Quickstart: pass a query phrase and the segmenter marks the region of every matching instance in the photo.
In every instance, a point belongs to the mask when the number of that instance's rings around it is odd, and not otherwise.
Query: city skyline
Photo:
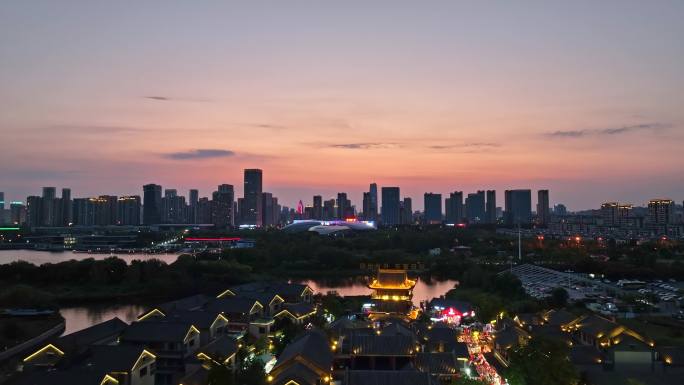
[[[195,187],[207,193],[220,183],[233,183],[236,195],[242,195],[241,173],[251,166],[269,171],[263,184],[289,206],[318,193],[329,198],[344,190],[359,207],[368,182],[401,187],[403,196],[413,196],[415,209],[422,207],[422,194],[428,190],[444,195],[455,189],[466,192],[527,188],[552,190],[551,203],[562,202],[572,210],[591,209],[606,201],[641,203],[658,196],[680,200],[684,185],[680,172],[684,92],[681,2],[660,2],[657,8],[641,2],[608,1],[534,5],[437,3],[429,7],[418,4],[321,4],[297,2],[290,5],[212,4],[205,7],[168,1],[164,7],[136,3],[136,13],[126,12],[134,3],[119,2],[98,5],[76,1],[69,4],[12,2],[0,13],[0,41],[4,61],[0,71],[0,130],[3,134],[0,168],[7,200],[34,194],[42,186],[69,186],[82,197],[104,193],[126,195],[151,182],[185,191]]]

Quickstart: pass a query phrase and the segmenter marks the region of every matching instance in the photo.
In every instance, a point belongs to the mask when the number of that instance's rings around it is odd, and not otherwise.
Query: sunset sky
[[[684,1],[338,1],[15,1],[0,3],[0,189],[10,201],[40,194],[41,186],[71,187],[73,196],[141,194],[144,183],[157,183],[185,194],[189,188],[199,188],[201,196],[210,195],[219,183],[233,184],[241,197],[243,168],[263,168],[265,190],[273,192],[283,204],[309,203],[316,192],[328,198],[339,191],[347,191],[358,209],[369,183],[401,187],[402,196],[412,196],[415,208],[422,208],[422,193],[497,189],[502,207],[504,188],[550,188],[552,203],[566,203],[571,210],[598,207],[602,201],[613,200],[642,204],[653,196],[684,200]]]

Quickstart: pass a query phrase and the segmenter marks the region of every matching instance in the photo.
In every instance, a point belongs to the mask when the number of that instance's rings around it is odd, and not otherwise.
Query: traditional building
[[[377,277],[367,286],[374,291],[371,293],[372,305],[368,312],[378,315],[385,314],[407,316],[411,310],[412,306],[412,291],[417,281],[408,279],[406,270],[392,269],[379,269]]]

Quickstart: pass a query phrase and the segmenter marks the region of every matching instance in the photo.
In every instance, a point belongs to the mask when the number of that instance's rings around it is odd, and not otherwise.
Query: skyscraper
[[[670,224],[674,222],[674,217],[675,205],[673,200],[667,199],[651,199],[648,204],[648,209],[649,215],[648,217],[650,225],[663,226]]]
[[[449,194],[449,198],[445,199],[445,209],[446,219],[447,223],[454,224],[461,223],[464,217],[463,200],[463,191],[456,191]]]
[[[401,203],[401,218],[400,223],[403,224],[411,224],[413,223],[413,219],[412,200],[410,197],[405,197]]]
[[[339,219],[344,219],[353,215],[350,201],[347,197],[347,193],[341,192],[337,194],[337,210],[336,217]]]
[[[545,226],[549,224],[550,218],[549,190],[538,190],[537,211],[537,218],[538,224]]]
[[[42,187],[42,201],[41,205],[42,209],[41,222],[40,226],[54,226],[56,221],[55,215],[56,201],[56,187]]]
[[[233,212],[234,202],[234,189],[232,185],[226,184],[218,185],[218,190],[212,194],[211,216],[212,220],[211,222],[218,228],[223,228],[232,227],[234,224]],[[261,191],[257,196],[261,197]],[[257,222],[261,222],[260,218]]]
[[[262,192],[261,196],[262,204],[261,202],[262,212],[262,226],[265,227],[273,226],[276,224],[274,220],[275,215],[274,214],[274,198],[272,193],[266,192]]]
[[[121,225],[129,225],[136,226],[140,225],[140,221],[141,201],[140,196],[122,196],[118,198],[118,216],[117,223]]]
[[[28,196],[26,201],[27,217],[27,225],[30,227],[34,227],[41,226],[43,221],[42,217],[43,213],[42,204],[42,197],[38,196]]]
[[[143,186],[143,224],[148,225],[157,224],[161,223],[162,199],[162,186],[155,184],[148,184]]]
[[[71,194],[71,189],[67,188],[62,188],[61,203],[62,207],[61,212],[61,226],[68,226],[72,221],[72,216],[73,212]]]
[[[496,205],[496,190],[486,190],[486,204],[485,219],[487,223],[493,224],[497,222]]]
[[[197,206],[199,199],[199,193],[197,189],[190,189],[188,197],[188,223],[197,223]]]
[[[516,190],[505,190],[505,210],[504,215],[505,223],[510,226],[519,224],[524,225],[531,223],[531,190],[527,189],[520,189]]]
[[[323,202],[323,219],[326,220],[330,220],[334,219],[336,215],[335,208],[335,199],[330,199]]]
[[[485,215],[485,191],[481,190],[476,193],[471,193],[467,195],[465,202],[466,212],[466,216],[470,224],[479,222],[484,221]]]
[[[262,217],[261,212],[261,200],[260,196],[263,190],[263,178],[261,169],[244,169],[244,205],[242,217],[244,224],[261,226],[261,221]]]
[[[426,224],[438,224],[442,223],[442,198],[441,194],[431,193],[424,193],[424,207],[425,211],[424,220]]]
[[[0,210],[4,210],[5,208],[5,199],[4,192],[0,192]]]
[[[322,196],[318,195],[314,195],[316,196],[313,196],[313,210],[312,214],[313,218],[319,220],[323,218]]]
[[[364,210],[364,214],[367,220],[377,221],[378,213],[378,198],[377,183],[371,183],[369,187],[369,201],[368,210],[367,214]]]
[[[399,187],[381,187],[382,203],[381,214],[383,225],[392,226],[400,223],[400,191]]]

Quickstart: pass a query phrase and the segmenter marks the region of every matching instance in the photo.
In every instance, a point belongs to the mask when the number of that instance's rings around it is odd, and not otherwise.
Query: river
[[[69,307],[61,308],[60,312],[66,321],[65,335],[116,317],[128,323],[135,321],[137,317],[146,310],[145,306],[135,304],[121,304],[117,305],[103,306]],[[365,284],[362,279],[347,279],[349,280],[326,281],[307,281],[301,282],[308,284],[315,292],[324,294],[330,291],[334,291],[343,296],[369,295],[370,291]],[[455,281],[427,281],[419,278],[413,292],[413,303],[418,307],[421,301],[426,301],[444,294],[455,286]]]
[[[157,259],[161,260],[169,264],[174,262],[180,254],[176,253],[145,254],[143,253],[95,253],[91,254],[87,253],[75,253],[70,251],[58,252],[43,251],[24,249],[18,250],[0,250],[0,264],[5,264],[20,260],[38,265],[46,263],[55,263],[73,260],[80,260],[90,258],[100,260],[115,256],[129,263],[134,260]]]
[[[59,309],[66,320],[66,334],[83,329],[95,324],[117,317],[126,322],[132,322],[145,310],[145,306],[129,304],[122,304],[118,305],[73,307]],[[20,260],[26,261],[34,264],[55,263],[74,259],[78,260],[87,258],[104,259],[115,255],[129,263],[137,258],[141,260],[156,258],[168,263],[174,262],[178,255],[174,253],[164,254],[94,254],[66,252],[54,252],[31,250],[0,250],[0,265]],[[325,293],[333,290],[342,296],[352,296],[369,295],[370,291],[366,285],[366,279],[361,277],[346,279],[310,280],[302,281],[307,284],[317,293]],[[426,301],[444,294],[455,286],[455,281],[444,281],[428,280],[419,278],[413,291],[413,304],[419,306],[422,301]]]

